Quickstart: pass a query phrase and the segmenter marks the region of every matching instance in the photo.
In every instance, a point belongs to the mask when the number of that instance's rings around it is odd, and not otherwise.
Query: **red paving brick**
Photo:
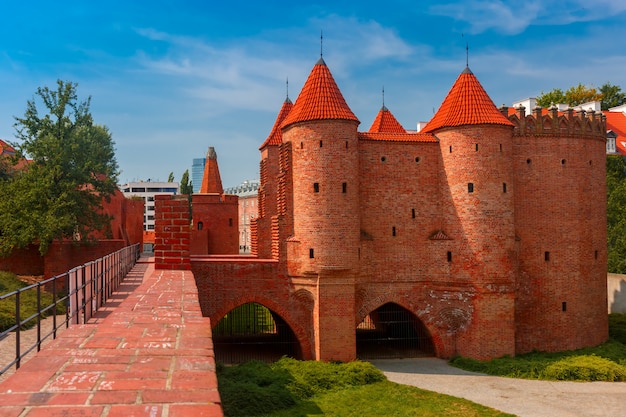
[[[71,326],[0,385],[0,417],[75,416],[93,417],[138,416],[161,417],[199,416],[222,417],[209,319],[202,317],[193,275],[190,271],[153,270],[153,264],[139,263],[128,275],[112,299],[88,324]]]

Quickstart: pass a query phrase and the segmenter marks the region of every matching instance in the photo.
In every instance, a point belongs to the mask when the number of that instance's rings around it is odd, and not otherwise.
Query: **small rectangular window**
[[[392,228],[392,236],[396,236],[396,228],[394,225]]]
[[[314,192],[317,193],[319,192],[319,183],[315,183],[313,184],[314,188]]]
[[[468,183],[468,193],[473,193],[474,191],[474,184],[472,183]]]
[[[320,140],[319,145],[320,145],[320,149],[323,145],[323,141]]]
[[[229,218],[229,226],[232,227],[233,225],[233,219],[231,218]]]
[[[503,193],[506,193],[507,191],[507,184],[505,183],[503,183]]]
[[[415,213],[415,209],[413,207],[412,210],[412,218],[415,218],[416,217]]]
[[[342,184],[342,191],[343,193],[347,193],[347,183],[345,182],[343,183]]]
[[[310,258],[314,258],[314,250],[315,249],[311,248],[309,250],[309,256]]]
[[[447,253],[447,261],[450,262],[452,261],[452,253],[453,252],[449,251]]]
[[[562,302],[562,311],[565,312],[566,312],[567,308],[567,302],[563,301],[565,302]]]
[[[478,144],[475,144],[475,150],[478,151]]]
[[[544,259],[545,261],[549,261],[550,259],[550,252],[548,251],[547,250],[544,254]]]

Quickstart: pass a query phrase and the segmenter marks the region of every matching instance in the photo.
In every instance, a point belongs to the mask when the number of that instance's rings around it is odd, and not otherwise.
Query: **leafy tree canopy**
[[[607,228],[608,250],[608,271],[614,273],[626,273],[626,212],[623,207],[626,207],[626,164],[622,156],[607,156],[607,175],[606,179],[607,183]]]
[[[189,180],[189,173],[187,169],[183,174],[181,180],[180,186],[180,190],[181,194],[186,195],[194,194],[193,193],[193,189],[192,184]]]
[[[168,176],[167,182],[174,182],[174,173],[172,172],[170,172]]]
[[[16,136],[21,142],[12,144],[19,156],[31,158],[31,162],[23,169],[17,170],[9,180],[0,182],[0,236],[0,254],[7,255],[14,249],[37,243],[42,254],[46,252],[51,242],[58,239],[91,240],[90,232],[104,229],[111,218],[101,211],[103,198],[108,201],[116,189],[118,170],[111,134],[105,126],[94,124],[89,110],[90,100],[78,101],[75,83],[59,81],[55,91],[46,87],[36,89],[36,98],[29,100],[23,117],[15,117]],[[40,114],[40,109],[44,110],[45,114]]]
[[[564,92],[562,89],[556,88],[545,93],[543,91],[536,99],[539,106],[546,108],[554,104],[564,103],[571,106],[575,106],[592,101],[601,101],[601,106],[602,110],[606,110],[612,107],[618,106],[626,102],[626,95],[621,92],[621,88],[607,82],[598,89],[580,84],[571,87]]]
[[[620,87],[611,84],[607,82],[603,85],[599,89],[602,95],[602,110],[607,110],[610,108],[619,106],[626,103],[626,94],[622,92]]]

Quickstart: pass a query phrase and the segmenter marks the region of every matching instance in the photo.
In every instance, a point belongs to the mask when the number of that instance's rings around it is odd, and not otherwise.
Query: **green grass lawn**
[[[3,331],[15,325],[15,297],[10,297],[7,299],[0,301],[0,331]],[[20,316],[22,320],[27,318],[36,313],[37,309],[37,289],[31,289],[20,293]],[[6,294],[29,285],[19,280],[17,276],[11,273],[0,271],[0,295]],[[41,305],[42,309],[52,304],[52,295],[46,292],[42,288],[41,295]],[[22,326],[22,329],[26,329],[36,325],[36,320],[32,320]],[[65,307],[62,305],[57,305],[57,314],[65,314]],[[44,318],[51,313],[51,310],[43,314]]]
[[[626,381],[626,314],[610,314],[609,319],[609,332],[610,340],[600,346],[556,353],[536,352],[510,357],[497,358],[489,361],[479,361],[461,357],[453,358],[449,363],[462,369],[499,376],[529,379],[591,381]]]
[[[354,417],[375,416],[396,417],[428,416],[511,416],[469,401],[389,382],[379,370],[367,362],[333,363],[310,361],[300,361],[284,358],[273,364],[253,362],[231,367],[218,366],[218,385],[224,411],[226,417],[261,416],[277,417],[316,416]]]

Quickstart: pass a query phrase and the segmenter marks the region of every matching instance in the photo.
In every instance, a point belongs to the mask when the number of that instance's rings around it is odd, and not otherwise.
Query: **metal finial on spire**
[[[385,107],[385,94],[384,85],[382,88],[382,104],[384,110]]]
[[[323,58],[323,32],[321,29],[320,34],[320,57]]]
[[[466,68],[469,68],[469,50],[468,43],[467,39],[465,39],[466,41]],[[462,33],[462,37],[464,38],[464,33]]]
[[[288,89],[289,85],[288,84],[288,76],[286,79],[286,100],[289,100]]]

